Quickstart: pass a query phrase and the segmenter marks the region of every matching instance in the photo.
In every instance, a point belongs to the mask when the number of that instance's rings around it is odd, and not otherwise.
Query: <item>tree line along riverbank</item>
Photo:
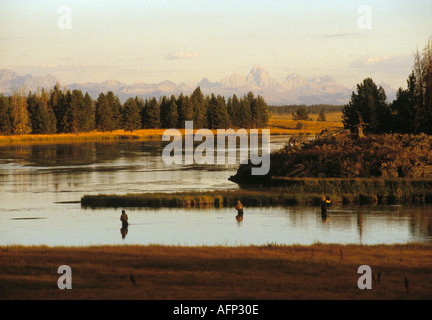
[[[163,134],[166,129],[158,128],[160,129],[143,129],[130,131],[122,129],[119,130],[105,131],[96,130],[88,132],[66,133],[38,134],[22,134],[0,135],[0,146],[23,144],[44,144],[67,143],[81,143],[103,141],[120,141],[153,140],[161,140]],[[326,129],[331,130],[343,129],[341,118],[342,114],[338,112],[327,114],[328,121],[301,121],[293,120],[291,114],[275,114],[270,116],[266,129],[270,129],[270,134],[273,136],[281,135],[300,136],[315,135]],[[303,124],[301,129],[297,128],[299,122]],[[179,129],[180,133],[184,133],[184,129]],[[218,130],[212,130],[215,134]]]

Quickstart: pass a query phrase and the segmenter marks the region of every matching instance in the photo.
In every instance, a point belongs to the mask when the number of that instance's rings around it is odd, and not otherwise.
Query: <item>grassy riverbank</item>
[[[226,191],[159,193],[148,193],[117,195],[112,194],[86,195],[81,198],[82,207],[190,207],[213,206],[217,207],[232,206],[239,200],[246,206],[280,206],[304,204],[319,205],[322,195],[331,196],[333,203],[352,204],[395,204],[432,203],[432,180],[394,179],[320,179],[308,178],[300,179],[274,178],[272,184],[280,186],[276,188],[241,189]]]
[[[42,134],[14,135],[0,136],[0,145],[29,144],[74,143],[90,142],[97,141],[134,140],[161,139],[164,131],[163,129],[142,129],[144,130],[127,131],[121,130],[117,130],[109,132],[105,132],[97,131],[76,133]]]
[[[317,244],[309,246],[281,246],[213,247],[137,246],[66,247],[0,247],[0,299],[154,299],[158,300],[175,299],[185,300],[192,299],[262,299],[266,300],[291,299],[432,299],[432,246],[414,244],[365,246],[357,245],[329,245]],[[371,266],[373,277],[372,290],[358,290],[357,282],[361,274],[357,274],[358,267],[365,264]],[[72,290],[59,290],[57,286],[59,265],[69,265],[72,270]],[[130,274],[135,281],[135,286],[131,281]],[[407,278],[408,288],[404,285]]]
[[[0,145],[31,144],[74,143],[100,141],[133,140],[140,140],[157,139],[161,140],[165,129],[143,129],[133,131],[117,130],[109,132],[94,131],[90,132],[82,132],[74,134],[73,133],[45,134],[10,135],[4,136],[0,135]],[[318,133],[325,129],[333,130],[342,128],[341,113],[335,113],[328,116],[330,120],[326,122],[308,121],[300,121],[304,124],[300,130],[296,128],[299,121],[294,121],[291,115],[285,114],[272,116],[267,127],[270,131],[271,135],[308,135]],[[180,130],[183,134],[185,130]],[[212,131],[216,134],[216,130]]]

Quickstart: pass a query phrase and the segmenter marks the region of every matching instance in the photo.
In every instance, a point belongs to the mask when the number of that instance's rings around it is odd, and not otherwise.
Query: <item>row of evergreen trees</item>
[[[58,84],[49,92],[44,89],[35,93],[30,92],[26,95],[23,89],[15,92],[10,96],[0,95],[0,134],[30,134],[71,133],[86,132],[95,130],[108,131],[122,129],[131,131],[141,129],[164,128],[183,128],[185,121],[194,120],[194,128],[224,129],[229,128],[261,128],[266,127],[269,119],[268,107],[264,99],[260,96],[255,97],[252,91],[240,98],[234,95],[226,100],[223,96],[213,94],[205,96],[198,86],[190,96],[181,94],[177,96],[144,99],[140,97],[129,98],[122,104],[119,99],[112,91],[105,93],[100,93],[97,99],[93,100],[88,93],[83,94],[82,90],[62,90]]]
[[[392,103],[388,103],[384,89],[377,86],[371,78],[367,78],[361,83],[357,85],[357,92],[353,92],[350,100],[343,110],[343,119],[344,127],[355,133],[361,132],[382,133],[389,132],[419,134],[421,133],[432,134],[432,38],[431,38],[421,54],[418,50],[414,58],[414,66],[412,71],[407,80],[407,89],[399,88],[396,95],[396,99]]]
[[[304,104],[299,104],[297,105],[270,106],[268,107],[270,112],[274,114],[295,114],[301,109],[307,109],[308,114],[317,114],[324,113],[341,112],[344,106],[342,105],[319,104],[306,105]]]

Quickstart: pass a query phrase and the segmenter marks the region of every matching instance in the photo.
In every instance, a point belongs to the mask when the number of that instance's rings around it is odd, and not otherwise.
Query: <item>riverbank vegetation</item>
[[[351,139],[347,133],[330,133],[322,134],[313,141],[299,144],[293,139],[283,148],[274,152],[271,157],[271,166],[269,175],[279,177],[312,177],[335,178],[369,178],[373,177],[382,178],[401,178],[428,179],[432,178],[432,136],[423,135],[404,135],[400,134],[370,135],[362,139]]]
[[[137,140],[157,139],[161,140],[165,129],[144,129],[129,131],[124,129],[109,131],[94,130],[90,132],[66,133],[42,134],[32,134],[20,135],[16,134],[8,135],[0,135],[0,145],[27,144],[71,143],[75,143],[95,141]],[[319,133],[323,130],[340,130],[343,126],[341,120],[342,112],[326,114],[327,121],[323,122],[313,121],[294,121],[291,114],[279,114],[271,115],[266,128],[270,129],[270,135],[289,135],[300,136],[315,135]],[[298,130],[297,126],[299,122],[302,122],[302,128]],[[184,129],[179,129],[180,133],[184,133]],[[212,130],[215,135],[218,130]],[[310,115],[313,118],[317,115]],[[194,131],[198,130],[195,127]]]
[[[113,207],[118,208],[131,207],[234,207],[238,199],[247,207],[268,206],[313,205],[319,206],[322,196],[330,196],[333,204],[415,204],[432,203],[432,180],[396,179],[344,179],[286,178],[272,178],[270,182],[274,187],[243,189],[224,191],[194,192],[160,193],[142,193],[119,195],[110,194],[86,195],[81,198],[81,206],[86,207]]]
[[[369,135],[363,138],[353,139],[347,132],[324,132],[315,139],[304,143],[298,143],[295,139],[291,139],[284,147],[271,153],[270,160],[270,172],[264,176],[251,176],[252,164],[242,164],[231,180],[242,185],[253,185],[260,184],[268,186],[275,186],[275,181],[284,181],[287,185],[290,178],[319,178],[324,184],[335,179],[377,179],[381,181],[401,179],[399,184],[403,184],[407,181],[422,180],[432,180],[432,137],[424,134],[418,135],[387,134],[383,135]],[[423,190],[429,192],[429,186]]]
[[[77,247],[11,246],[0,247],[0,299],[6,300],[75,299],[113,299],[176,300],[259,299],[264,300],[313,299],[432,299],[432,253],[430,246],[417,244],[368,246],[359,245],[316,244],[308,246],[292,245],[286,246],[270,244],[266,246],[221,247],[134,246],[130,245]],[[66,264],[72,268],[72,290],[58,290],[57,283],[60,276],[57,272],[58,267]],[[365,264],[372,268],[372,290],[360,290],[356,284],[362,275],[357,273],[358,267]]]

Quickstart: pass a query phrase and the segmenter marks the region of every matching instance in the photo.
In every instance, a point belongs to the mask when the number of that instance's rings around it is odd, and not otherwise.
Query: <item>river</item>
[[[432,243],[432,206],[332,206],[326,219],[320,216],[319,208],[298,206],[291,207],[245,208],[244,220],[240,223],[236,222],[234,208],[189,209],[119,208],[89,209],[81,208],[80,199],[85,194],[119,194],[143,192],[169,192],[193,190],[235,190],[239,187],[227,179],[236,172],[238,165],[184,165],[166,165],[160,157],[165,144],[161,141],[143,141],[123,140],[119,141],[82,143],[0,146],[0,245],[88,246],[93,245],[141,244],[184,245],[222,245],[226,246],[247,245],[331,243],[350,244],[390,244],[414,242]],[[126,209],[130,223],[126,235],[121,235],[120,210]],[[287,137],[271,137],[271,149],[278,148],[287,142]]]

